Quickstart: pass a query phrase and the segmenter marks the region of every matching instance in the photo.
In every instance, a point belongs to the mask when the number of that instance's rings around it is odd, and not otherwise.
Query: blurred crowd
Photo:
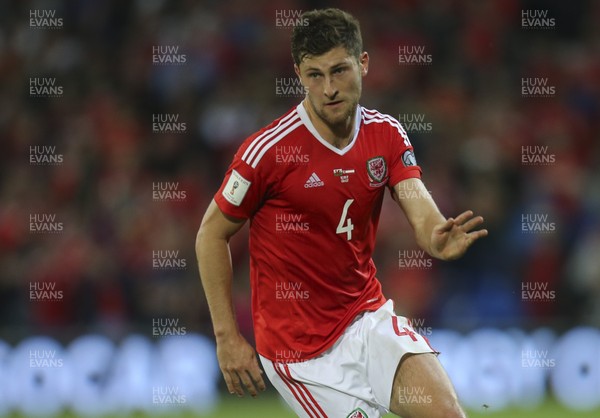
[[[0,331],[3,339],[15,342],[32,333],[45,333],[67,339],[84,332],[98,332],[117,338],[132,332],[151,333],[153,318],[177,318],[188,330],[211,334],[210,318],[200,284],[193,247],[200,220],[241,141],[300,101],[302,97],[284,97],[276,92],[276,80],[294,77],[289,45],[290,28],[277,24],[276,13],[334,6],[348,10],[359,19],[371,61],[360,104],[397,117],[421,114],[432,129],[409,133],[427,187],[446,217],[470,209],[484,216],[490,236],[475,245],[463,259],[448,263],[433,261],[426,269],[401,268],[399,252],[417,249],[410,228],[392,199],[385,198],[375,258],[386,295],[395,299],[397,313],[424,320],[426,326],[467,330],[480,326],[525,327],[550,326],[560,331],[576,324],[600,325],[600,3],[591,1],[445,0],[299,1],[245,0],[29,1],[0,1],[0,270]],[[230,242],[235,269],[234,299],[243,332],[251,336],[247,227]],[[432,61],[426,66],[399,63],[401,45],[422,45]],[[521,86],[523,77],[545,79],[554,89],[550,97],[523,97]],[[153,46],[176,45],[186,62],[161,66],[153,62]],[[30,78],[52,79],[63,88],[59,97],[36,97],[30,93]],[[545,10],[556,22],[552,27],[524,28],[521,21],[522,10]],[[30,224],[31,214],[51,214],[63,227],[58,233],[33,233]],[[175,114],[185,125],[183,132],[153,132],[153,114]],[[55,10],[63,25],[50,28],[31,27],[30,12],[40,10]],[[31,164],[31,146],[55,146],[52,152],[63,157],[59,163]],[[524,215],[541,214],[554,231],[529,233],[522,229]],[[523,165],[523,146],[541,146],[552,163]],[[59,300],[34,300],[29,292],[40,283],[53,283]],[[538,283],[555,296],[529,300],[522,297],[523,283]],[[178,268],[155,268],[156,251],[177,251]],[[184,198],[156,199],[152,192],[157,184],[173,183]]]

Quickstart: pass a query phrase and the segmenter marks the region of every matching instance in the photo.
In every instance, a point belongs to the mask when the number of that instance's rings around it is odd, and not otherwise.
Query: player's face
[[[333,127],[344,124],[352,123],[355,112],[362,90],[362,77],[366,75],[368,67],[368,54],[364,51],[358,60],[354,57],[350,56],[344,47],[336,47],[324,54],[317,56],[310,56],[303,59],[299,66],[295,66],[296,72],[307,91],[307,100],[315,115],[323,122],[329,126]]]

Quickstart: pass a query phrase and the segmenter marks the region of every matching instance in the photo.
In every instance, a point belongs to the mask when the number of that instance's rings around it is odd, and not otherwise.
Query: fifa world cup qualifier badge
[[[222,192],[223,197],[232,204],[236,206],[240,206],[251,184],[251,182],[246,179],[239,173],[233,169],[231,175],[225,187]]]
[[[366,164],[368,174],[371,180],[370,187],[381,187],[386,183],[387,179],[387,165],[384,158],[382,156],[378,156],[368,160]]]
[[[411,150],[407,150],[403,153],[402,157],[402,161],[405,167],[414,166],[418,165],[417,164],[416,159],[414,154]]]

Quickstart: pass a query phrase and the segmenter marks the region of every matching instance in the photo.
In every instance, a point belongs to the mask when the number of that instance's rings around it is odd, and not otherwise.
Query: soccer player
[[[446,261],[462,256],[471,244],[488,233],[478,227],[484,220],[468,211],[447,220],[440,212],[420,179],[421,171],[403,126],[393,117],[359,106],[363,77],[368,74],[369,56],[363,50],[359,24],[353,16],[337,9],[309,11],[302,15],[305,25],[294,27],[291,44],[295,71],[307,93],[303,101],[269,125],[246,139],[235,155],[222,184],[204,215],[195,243],[201,279],[208,302],[216,338],[218,362],[230,393],[255,395],[266,388],[254,349],[239,333],[231,298],[232,269],[228,241],[250,218],[250,275],[256,348],[267,377],[298,416],[311,418],[378,417],[389,410],[404,417],[464,417],[453,387],[427,340],[412,329],[406,318],[394,314],[392,301],[385,299],[371,258],[384,192],[388,188],[414,230],[417,243],[432,256]]]

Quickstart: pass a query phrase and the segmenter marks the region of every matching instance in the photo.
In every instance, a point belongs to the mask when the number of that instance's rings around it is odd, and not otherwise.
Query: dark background
[[[317,1],[14,1],[0,1],[0,333],[11,345],[33,334],[46,334],[65,342],[83,333],[96,331],[117,339],[136,331],[150,336],[153,318],[174,317],[189,330],[211,335],[211,324],[198,276],[193,246],[200,220],[241,140],[300,102],[301,98],[277,95],[275,80],[294,77],[289,47],[290,27],[277,27],[276,12],[338,6],[354,14],[361,23],[365,48],[371,58],[369,75],[364,79],[363,105],[391,115],[422,114],[432,131],[409,133],[427,186],[446,217],[471,209],[485,217],[490,236],[476,244],[462,260],[446,263],[434,261],[431,269],[400,269],[398,251],[415,249],[414,238],[399,208],[386,196],[376,251],[376,262],[386,295],[395,299],[399,315],[425,319],[425,325],[467,331],[481,326],[533,328],[547,325],[559,332],[580,324],[600,326],[600,95],[600,3],[589,1]],[[236,306],[243,332],[251,338],[246,228],[232,241]],[[62,234],[35,234],[29,231],[29,215],[35,213],[52,213],[65,225]],[[28,84],[31,77],[53,77],[64,89],[61,97],[31,97]],[[155,65],[152,61],[152,46],[175,45],[187,57],[184,65]],[[522,97],[521,80],[525,77],[547,78],[556,94],[543,98]],[[177,250],[188,266],[184,269],[156,270],[152,264],[153,250]],[[185,133],[153,133],[152,114],[175,113],[187,128]],[[557,228],[551,233],[523,233],[521,217],[533,212],[547,215]],[[53,145],[64,160],[60,165],[30,165],[30,146]],[[397,55],[400,45],[424,46],[432,65],[400,65]],[[64,25],[56,29],[30,28],[30,9],[54,9]],[[522,165],[522,146],[546,146],[556,160],[550,165]],[[542,9],[557,23],[552,28],[522,28],[521,10]],[[182,201],[153,201],[153,183],[171,181],[187,194]],[[51,282],[64,294],[61,301],[31,301],[30,283]],[[520,294],[524,283],[537,282],[556,292],[553,300],[525,301]]]

